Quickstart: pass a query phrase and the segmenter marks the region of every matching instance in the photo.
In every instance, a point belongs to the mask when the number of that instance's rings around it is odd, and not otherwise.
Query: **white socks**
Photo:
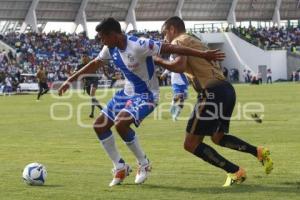
[[[125,162],[124,161],[121,157],[117,149],[115,142],[114,136],[110,133],[112,135],[107,134],[107,135],[102,134],[99,138],[101,142],[104,149],[112,161],[114,165],[115,169],[119,169],[123,167]],[[132,131],[128,133],[127,137],[124,141],[128,147],[135,156],[139,164],[143,166],[144,165],[148,164],[148,160],[139,143],[138,139],[133,130]]]
[[[112,161],[115,169],[119,169],[123,167],[124,165],[124,163],[120,162],[121,158],[121,157],[117,149],[115,142],[114,136],[112,135],[107,138],[103,139],[105,140],[100,140],[102,144],[103,147],[108,155]]]
[[[135,135],[133,140],[129,142],[126,142],[127,145],[130,150],[132,151],[140,165],[143,165],[141,166],[148,164],[148,159],[147,159],[145,154],[141,148],[141,147],[138,140],[137,136]]]

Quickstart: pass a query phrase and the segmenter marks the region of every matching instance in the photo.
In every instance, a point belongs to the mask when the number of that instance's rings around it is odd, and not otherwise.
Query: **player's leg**
[[[251,154],[256,157],[257,157],[257,147],[254,146],[244,141],[239,138],[232,135],[224,134],[224,132],[215,132],[211,137],[211,139],[214,143],[223,147],[225,147],[239,151]]]
[[[87,92],[89,95],[90,97],[91,95],[91,112],[89,116],[91,118],[95,117],[94,116],[94,112],[95,108],[96,105],[101,111],[103,109],[101,105],[99,103],[95,96],[96,90],[98,88],[93,86],[95,85],[91,84],[87,87],[88,92],[87,90]]]
[[[231,162],[218,153],[215,149],[208,145],[202,142],[205,135],[210,135],[215,132],[218,128],[219,121],[213,116],[209,113],[217,113],[218,105],[214,104],[215,99],[210,99],[207,90],[205,95],[199,95],[198,103],[196,105],[187,125],[186,132],[187,132],[184,144],[184,148],[189,152],[202,159],[212,165],[222,169],[228,173],[228,174],[239,175],[236,179],[236,182],[242,182],[245,178],[245,174],[244,170],[237,165]],[[211,94],[213,91],[210,91]]]
[[[104,114],[102,114],[96,119],[93,126],[94,130],[95,131],[97,136],[104,148],[107,153],[113,162],[114,165],[117,169],[123,166],[122,162],[120,162],[121,158],[121,157],[116,147],[113,135],[112,134],[111,128],[114,124],[115,123]]]
[[[47,82],[43,82],[45,83],[42,83],[43,90],[42,95],[46,94],[49,90],[49,88]]]
[[[177,95],[177,86],[176,84],[172,84],[173,99],[172,100],[170,109],[170,113],[172,117],[172,120],[176,109],[176,105],[179,99]]]
[[[92,101],[92,105],[96,106],[97,107],[101,110],[103,109],[99,102],[96,98],[95,96],[96,94],[97,86],[94,86],[97,84],[95,83],[91,85],[90,94],[92,100],[90,101]]]
[[[121,111],[116,118],[116,123],[115,125],[116,129],[125,143],[135,156],[137,160],[139,167],[138,171],[136,176],[135,183],[139,184],[144,182],[148,177],[151,170],[150,162],[149,161],[140,144],[137,136],[134,130],[130,128],[130,125],[134,123],[136,121],[135,120],[131,114],[126,111]]]
[[[125,111],[121,111],[117,116],[116,118],[115,125],[116,129],[123,140],[127,145],[131,151],[132,151],[136,158],[139,164],[144,165],[148,163],[148,160],[140,145],[136,134],[134,130],[130,128],[130,125],[134,123],[135,121],[135,119],[129,113]]]
[[[176,97],[176,104],[174,104],[174,111],[172,115],[173,121],[176,121],[178,116],[180,115],[181,111],[182,110],[184,105],[184,101],[187,97],[187,86],[185,85],[181,85],[173,84],[172,86],[174,97],[175,99]]]
[[[242,152],[248,153],[252,155],[258,159],[261,162],[265,169],[265,173],[268,174],[273,170],[273,162],[271,158],[270,157],[270,151],[266,148],[261,146],[257,147],[250,144],[244,141],[239,138],[232,135],[228,135],[223,133],[224,132],[217,132],[216,134],[215,132],[211,138],[214,143],[221,146]]]
[[[39,88],[38,97],[37,95],[37,100],[39,100],[41,95],[42,95],[43,89],[42,84],[40,81],[38,84]]]
[[[227,135],[229,134],[224,135],[224,132],[227,133],[229,132],[230,120],[232,113],[234,109],[236,98],[234,88],[229,85],[225,85],[221,87],[223,92],[225,93],[222,95],[226,97],[222,99],[222,97],[218,99],[218,104],[220,104],[220,106],[218,106],[219,112],[220,113],[218,121],[219,121],[218,130],[211,135],[211,139],[214,143],[223,147],[225,147],[244,152],[249,153],[255,156],[257,156],[257,148],[238,138],[232,135]]]
[[[139,184],[144,182],[148,177],[150,175],[151,167],[150,163],[140,145],[136,134],[133,129],[130,128],[130,125],[134,123],[137,128],[141,121],[147,117],[154,109],[155,105],[153,102],[152,94],[147,94],[145,95],[138,95],[134,97],[130,98],[130,100],[126,103],[126,107],[120,112],[116,118],[116,128],[120,135],[127,145],[130,150],[132,151],[136,158],[139,166],[135,179],[135,183]]]
[[[181,112],[182,108],[183,110],[185,97],[184,93],[181,93],[177,95],[178,101],[176,102],[178,102],[175,106],[175,112],[174,110],[173,120],[176,121]]]
[[[194,134],[190,133],[187,133],[185,138],[184,145],[184,149],[189,152],[205,161],[214,166],[220,168],[224,170],[228,173],[235,173],[239,171],[239,166],[231,162],[218,153],[215,149],[208,145],[202,142],[204,137],[204,136]]]
[[[91,95],[92,89],[92,85],[87,83],[86,81],[85,83],[84,90],[90,97]],[[89,116],[90,118],[94,118],[94,114],[95,104],[94,106],[93,102],[91,98],[91,112]]]
[[[234,88],[228,84],[223,86],[220,90],[224,92],[218,102],[221,102],[221,106],[219,106],[219,114],[220,112],[218,130],[212,134],[211,138],[214,143],[218,145],[239,151],[251,154],[259,159],[263,164],[265,168],[265,173],[270,174],[273,168],[273,163],[270,157],[269,158],[270,151],[265,148],[261,147],[257,147],[250,144],[244,141],[237,137],[227,134],[223,134],[229,132],[230,120],[235,104],[235,93]]]
[[[115,104],[118,103],[118,99],[116,99],[117,93],[112,100],[108,103],[106,108],[102,110],[102,115],[99,116],[95,121],[94,125],[94,129],[104,149],[112,161],[114,166],[113,171],[113,175],[114,175],[113,179],[109,185],[112,186],[119,184],[128,176],[131,171],[130,167],[125,162],[120,155],[116,146],[114,136],[113,138],[112,132],[110,128],[114,125],[114,119],[118,110],[118,105]]]
[[[172,117],[173,120],[174,117],[173,116],[175,115],[176,107],[176,105],[179,99],[176,95],[174,95],[172,100],[170,109],[170,113]]]
[[[228,177],[227,178],[225,184],[222,186],[226,187],[231,185],[235,183],[239,183],[243,182],[246,178],[246,173],[244,169],[233,163],[228,160],[218,153],[215,149],[208,145],[202,142],[204,136],[187,133],[186,136],[185,140],[184,145],[185,150],[191,153],[205,161],[210,164],[214,166],[222,169],[227,172]]]

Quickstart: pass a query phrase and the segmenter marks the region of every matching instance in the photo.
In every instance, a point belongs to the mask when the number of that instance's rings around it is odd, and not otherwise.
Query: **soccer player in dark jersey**
[[[38,70],[36,75],[38,82],[39,90],[37,98],[37,101],[39,101],[41,96],[45,94],[49,91],[49,88],[47,82],[47,76],[45,68],[42,66],[40,66]]]
[[[224,147],[251,154],[257,158],[262,163],[265,168],[265,172],[269,174],[273,168],[273,163],[270,157],[270,152],[267,148],[254,146],[228,133],[229,131],[230,118],[233,111],[236,99],[235,91],[233,87],[225,78],[219,65],[215,62],[210,62],[204,59],[197,57],[177,55],[172,55],[175,57],[173,61],[168,61],[158,57],[155,58],[156,63],[171,71],[179,73],[185,73],[192,83],[194,88],[198,94],[198,102],[195,106],[187,125],[184,145],[184,149],[191,153],[209,163],[226,171],[227,173],[227,178],[224,186],[229,186],[235,183],[243,182],[246,178],[246,173],[244,169],[226,159],[210,146],[203,142],[204,136],[210,136],[212,141],[216,144]],[[206,51],[207,49],[200,40],[186,33],[184,21],[178,17],[171,17],[163,23],[162,30],[165,38],[164,39],[172,44],[176,44],[182,46]],[[210,113],[214,113],[212,116]]]
[[[97,107],[101,110],[102,110],[102,106],[99,103],[95,96],[96,91],[98,84],[99,79],[96,74],[91,75],[93,76],[85,76],[83,80],[84,85],[84,89],[86,92],[91,98],[91,112],[89,116],[90,118],[94,118],[94,113],[95,107]],[[76,71],[78,71],[87,64],[88,64],[90,60],[89,56],[85,53],[82,56],[82,62],[79,66],[78,64]]]
[[[138,127],[141,123],[155,108],[157,104],[159,91],[158,80],[154,74],[156,67],[153,61],[153,56],[160,54],[181,54],[202,57],[208,60],[219,60],[224,58],[224,54],[218,50],[204,51],[168,44],[150,39],[143,38],[139,38],[122,33],[120,23],[113,18],[104,19],[96,28],[101,43],[105,45],[97,57],[71,76],[61,86],[58,91],[61,96],[69,87],[71,82],[75,81],[82,75],[92,73],[98,69],[103,68],[107,60],[113,60],[115,66],[121,71],[125,78],[125,83],[124,88],[116,92],[112,99],[108,102],[107,107],[102,110],[102,114],[96,120],[94,124],[94,129],[104,149],[114,165],[113,172],[113,179],[108,186],[114,186],[122,183],[131,171],[131,167],[121,156],[116,146],[114,137],[111,129],[114,125],[116,130],[135,157],[138,163],[138,169],[136,174],[135,183],[140,184],[147,180],[150,174],[151,168],[151,163],[142,148],[136,134],[135,130],[131,128],[132,124]]]

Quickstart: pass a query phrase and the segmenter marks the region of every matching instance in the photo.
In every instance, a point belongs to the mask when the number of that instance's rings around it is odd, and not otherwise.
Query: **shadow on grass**
[[[37,186],[43,188],[45,187],[46,188],[56,188],[65,187],[62,185],[49,185],[45,184],[47,185]]]
[[[144,183],[143,188],[156,189],[169,190],[178,192],[183,191],[181,192],[198,193],[214,194],[235,193],[245,193],[266,192],[272,192],[291,193],[295,193],[299,194],[300,190],[300,188],[294,185],[295,184],[287,185],[273,185],[269,186],[263,185],[246,185],[248,184],[235,185],[231,187],[227,188],[221,187],[204,187],[198,186],[200,187],[194,187],[190,188],[177,186],[171,186],[151,184],[145,184]]]

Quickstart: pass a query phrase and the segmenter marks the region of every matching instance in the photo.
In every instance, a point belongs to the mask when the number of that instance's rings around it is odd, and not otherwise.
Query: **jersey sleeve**
[[[151,56],[159,55],[160,53],[161,46],[161,42],[150,39],[143,38],[139,38],[136,42],[135,48],[136,52],[138,55],[142,55],[146,57]]]
[[[109,50],[107,46],[104,46],[96,58],[98,60],[107,60],[111,59],[111,56]]]
[[[162,72],[162,76],[168,75],[170,72],[169,70],[165,69],[163,73]]]

